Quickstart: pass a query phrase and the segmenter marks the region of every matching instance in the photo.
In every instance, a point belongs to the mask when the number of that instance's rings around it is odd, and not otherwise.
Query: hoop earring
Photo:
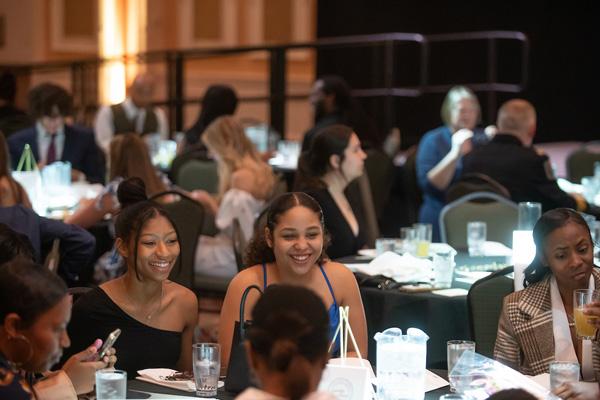
[[[21,334],[16,334],[18,335],[7,337],[8,345],[13,355],[12,359],[10,361],[18,368],[31,360],[34,354],[33,346],[28,338]],[[27,353],[26,358],[22,356],[24,349],[23,345],[27,347]],[[11,340],[13,342],[11,345]]]

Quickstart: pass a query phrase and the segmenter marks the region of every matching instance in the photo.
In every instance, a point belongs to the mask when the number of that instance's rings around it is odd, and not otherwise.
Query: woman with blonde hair
[[[31,209],[31,204],[27,195],[23,187],[16,181],[12,178],[10,168],[9,154],[4,135],[0,132],[0,207],[7,207],[20,204]]]
[[[202,140],[217,162],[219,178],[219,191],[216,199],[206,192],[199,190],[192,192],[192,196],[215,214],[215,223],[220,232],[214,237],[200,236],[196,256],[196,270],[216,276],[232,276],[237,272],[232,239],[232,226],[235,219],[239,221],[243,236],[247,241],[251,237],[255,218],[271,195],[275,180],[271,167],[263,161],[253,144],[246,136],[243,128],[237,120],[230,116],[224,116],[216,119],[204,132]]]

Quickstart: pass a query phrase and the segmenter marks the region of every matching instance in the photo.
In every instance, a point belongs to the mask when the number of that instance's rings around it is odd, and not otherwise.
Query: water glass
[[[486,222],[478,221],[473,221],[467,223],[467,240],[469,255],[471,257],[484,255],[484,245],[486,240],[487,232],[487,227]]]
[[[215,397],[217,393],[218,382],[220,371],[220,348],[219,344],[213,343],[197,343],[193,345],[193,369],[196,388],[196,395],[199,397]]]
[[[527,231],[532,231],[535,224],[541,215],[541,203],[535,202],[522,202],[518,204],[518,230]]]
[[[387,238],[377,238],[375,243],[376,253],[377,257],[387,251],[394,252],[396,247],[396,241],[395,239]]]
[[[449,376],[454,367],[462,355],[466,351],[470,351],[475,352],[475,342],[471,341],[463,340],[451,340],[447,342],[447,356],[448,374]],[[450,381],[450,389],[453,393],[455,389]]]
[[[96,400],[115,400],[126,399],[127,387],[127,375],[126,371],[111,369],[102,369],[95,372],[96,392]]]
[[[417,223],[412,225],[415,231],[416,251],[416,257],[428,257],[429,253],[429,248],[431,243],[432,237],[432,225],[425,223]]]
[[[437,252],[433,257],[434,281],[435,287],[441,289],[446,288],[450,288],[452,284],[453,275],[454,269],[454,251],[449,251],[447,252]]]
[[[416,232],[414,228],[410,227],[401,227],[400,230],[400,239],[402,242],[402,252],[404,253],[415,254],[415,236]]]
[[[552,392],[563,384],[571,382],[575,382],[579,381],[580,373],[580,367],[578,363],[574,362],[561,362],[557,361],[549,363],[550,387]]]
[[[589,289],[576,289],[573,293],[574,298],[573,303],[574,307],[573,314],[577,336],[583,339],[594,339],[596,332],[596,327],[587,321],[591,319],[595,319],[597,317],[585,315],[583,312],[585,304],[600,300],[600,291]]]

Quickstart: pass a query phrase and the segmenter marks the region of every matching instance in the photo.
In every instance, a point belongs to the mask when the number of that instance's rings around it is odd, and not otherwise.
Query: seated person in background
[[[419,211],[419,222],[432,224],[432,241],[440,241],[439,222],[439,215],[446,202],[445,193],[449,186],[457,180],[461,173],[463,156],[471,151],[473,147],[486,142],[487,136],[483,130],[475,129],[480,117],[480,107],[477,97],[469,88],[462,86],[455,86],[449,90],[442,105],[441,116],[444,125],[425,133],[420,142],[417,150],[416,163],[417,182],[423,192],[423,203]]]
[[[320,205],[325,219],[325,227],[331,238],[331,242],[327,250],[327,255],[333,259],[356,254],[365,244],[364,222],[356,217],[361,215],[354,210],[355,206],[349,203],[344,191],[350,182],[362,175],[364,168],[364,162],[366,155],[357,136],[350,127],[343,125],[330,125],[319,132],[315,137],[309,150],[302,153],[299,162],[296,190],[304,191],[316,199]]]
[[[49,270],[24,259],[16,259],[0,267],[0,398],[13,400],[28,399],[52,399],[75,400],[79,394],[87,393],[93,390],[96,370],[112,365],[116,360],[113,348],[104,359],[96,361],[94,357],[103,342],[98,339],[90,346],[69,358],[61,370],[49,373],[49,369],[60,359],[63,348],[68,348],[71,342],[65,330],[71,315],[71,298],[63,281]],[[42,380],[36,381],[34,374],[45,374]]]
[[[511,199],[516,202],[530,201],[535,202],[540,202],[544,211],[559,207],[566,207],[592,214],[600,215],[595,207],[590,207],[581,195],[570,195],[562,191],[558,185],[547,156],[539,153],[531,146],[536,132],[536,113],[534,108],[528,101],[521,99],[513,99],[505,103],[500,107],[497,120],[498,132],[489,143],[476,149],[464,157],[462,173],[466,174],[475,172],[487,175],[507,188],[510,193]]]
[[[307,151],[310,147],[313,139],[320,130],[331,125],[337,124],[341,124],[349,126],[356,132],[360,140],[370,148],[373,147],[377,148],[381,146],[383,138],[379,137],[373,123],[356,100],[351,93],[351,89],[347,82],[341,77],[336,75],[328,75],[320,77],[316,80],[310,93],[309,100],[313,109],[314,121],[314,126],[303,135],[302,151]]]
[[[95,142],[93,132],[81,127],[65,124],[65,118],[72,114],[72,98],[66,90],[59,86],[49,83],[43,83],[33,88],[29,94],[29,112],[36,121],[35,126],[16,132],[8,138],[8,142],[13,170],[17,167],[25,145],[29,144],[35,158],[41,167],[57,161],[71,162],[72,170],[72,180],[75,181],[84,179],[92,183],[104,183],[105,166],[99,149]]]
[[[20,203],[26,207],[31,208],[31,204],[24,188],[16,181],[12,177],[10,169],[9,155],[4,136],[0,134],[0,206],[3,207],[12,206]]]
[[[256,235],[249,244],[246,256],[246,264],[251,266],[237,274],[229,285],[221,312],[219,330],[219,343],[221,347],[221,364],[223,373],[228,368],[235,320],[238,319],[241,295],[248,286],[255,285],[265,289],[272,284],[287,284],[312,289],[327,306],[329,317],[329,337],[331,341],[339,323],[339,307],[349,306],[350,312],[350,324],[362,357],[367,358],[367,332],[365,316],[360,294],[354,275],[344,265],[324,259],[324,255],[327,239],[322,212],[317,202],[305,193],[295,192],[280,195],[271,202],[266,217],[266,226],[262,235]],[[244,318],[249,319],[258,297],[255,292],[251,292],[247,298],[245,310],[247,314]],[[355,355],[357,350],[349,346],[349,356]]]
[[[15,107],[14,103],[16,94],[17,86],[16,78],[14,74],[8,70],[0,71],[0,136],[7,138],[16,131],[26,128],[32,124],[32,122],[27,114],[23,111]]]
[[[31,243],[34,249],[36,262],[43,262],[42,250],[50,248],[54,239],[60,239],[60,261],[58,267],[58,272],[70,286],[77,285],[79,275],[90,262],[95,250],[95,238],[87,231],[79,227],[39,216],[32,209],[19,205],[9,207],[0,207],[0,223],[4,223],[14,230],[25,235]]]
[[[13,230],[8,226],[0,222],[0,265],[10,261],[18,257],[35,262],[35,252],[28,238],[24,235]]]
[[[204,132],[209,125],[218,117],[226,115],[233,115],[237,109],[238,99],[236,93],[233,88],[227,85],[210,85],[204,93],[201,103],[201,109],[198,118],[192,127],[185,132],[186,144],[186,148],[196,145],[202,145],[201,139]]]
[[[205,191],[197,190],[191,193],[192,197],[201,202],[215,217],[215,223],[220,232],[215,237],[200,236],[196,253],[196,270],[211,275],[232,277],[237,271],[232,238],[233,220],[238,218],[244,238],[248,241],[252,235],[254,220],[270,197],[274,186],[275,180],[271,167],[261,159],[255,147],[246,136],[242,127],[236,119],[230,116],[224,116],[216,119],[204,132],[202,140],[217,162],[219,181],[219,191],[217,201]]]
[[[526,289],[508,295],[504,299],[494,351],[494,358],[523,374],[536,375],[548,372],[549,363],[553,361],[568,361],[580,363],[584,380],[594,380],[600,368],[600,348],[597,341],[581,340],[576,336],[573,311],[573,293],[575,289],[600,288],[600,273],[593,263],[593,244],[588,226],[580,214],[571,209],[559,208],[544,213],[534,227],[533,234],[536,250],[535,258],[525,271],[524,285]],[[596,316],[600,316],[600,312],[596,311]]]
[[[109,106],[104,106],[100,108],[97,114],[94,127],[97,143],[107,155],[110,143],[114,136],[124,133],[134,132],[142,136],[151,133],[158,133],[162,139],[168,139],[169,134],[167,120],[164,111],[157,107],[152,107],[155,84],[154,78],[149,74],[144,73],[136,76],[128,90],[128,97],[121,103]]]
[[[260,381],[261,389],[249,388],[236,397],[236,400],[254,400],[279,398],[290,399],[334,399],[326,394],[309,394],[317,389],[324,368],[329,358],[328,348],[329,344],[329,319],[326,308],[319,296],[307,288],[289,285],[273,285],[267,288],[256,304],[252,312],[252,324],[247,332],[246,345],[250,365]]]
[[[195,293],[167,279],[179,256],[180,248],[175,226],[166,212],[159,204],[147,200],[144,183],[138,178],[130,178],[119,184],[118,193],[121,210],[116,220],[116,246],[127,265],[127,272],[122,276],[103,284],[80,297],[74,306],[71,323],[68,328],[75,349],[99,335],[103,338],[118,327],[122,332],[114,347],[120,352],[116,368],[127,371],[128,377],[135,378],[138,370],[149,368],[167,368],[188,371],[192,368],[191,351],[193,331],[197,323],[198,305]],[[67,352],[63,358],[70,356]]]

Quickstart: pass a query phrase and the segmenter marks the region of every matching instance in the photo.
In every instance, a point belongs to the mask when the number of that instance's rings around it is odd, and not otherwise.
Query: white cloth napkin
[[[362,271],[374,275],[379,274],[390,277],[399,282],[428,282],[431,280],[433,264],[431,260],[424,258],[417,258],[408,253],[401,255],[391,252],[385,252],[372,260],[368,265],[368,271]]]

